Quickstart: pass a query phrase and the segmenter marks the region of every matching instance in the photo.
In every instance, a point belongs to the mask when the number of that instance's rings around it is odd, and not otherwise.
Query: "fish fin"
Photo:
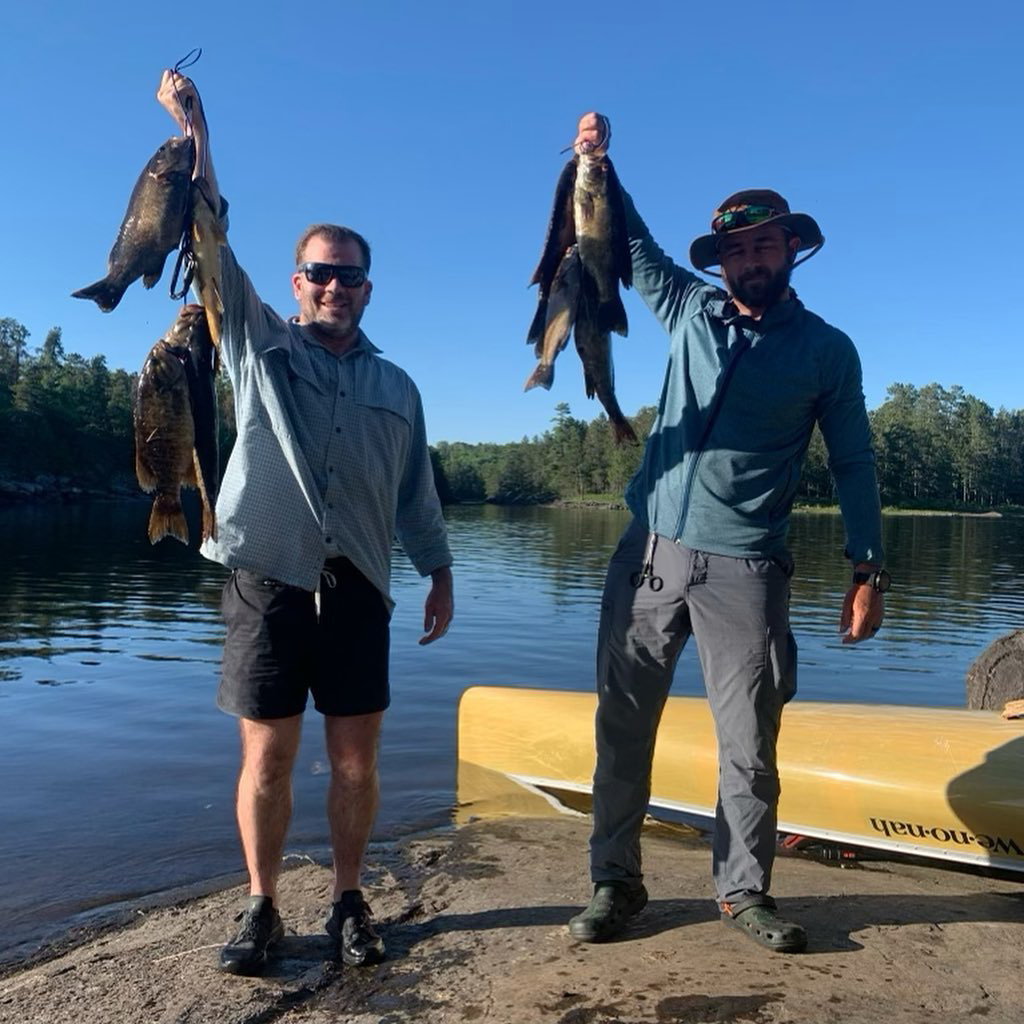
[[[596,392],[596,388],[594,380],[589,371],[584,367],[584,378],[585,392],[588,399],[594,399]]]
[[[538,386],[542,387],[547,390],[550,390],[554,377],[554,366],[552,363],[546,364],[541,361],[527,379],[524,387],[524,391],[528,391]]]
[[[148,466],[142,461],[138,449],[136,452],[136,476],[139,484],[142,490],[147,493],[151,493],[157,488],[157,479]]]
[[[148,529],[148,534],[151,544],[155,544],[169,535],[187,546],[189,541],[188,527],[180,501],[180,496],[163,493],[154,498]]]
[[[547,314],[547,298],[545,294],[540,300],[527,336],[527,343],[535,344],[535,354],[539,357],[542,353]]]
[[[628,332],[628,324],[625,310],[620,296],[616,294],[613,298],[600,304],[598,308],[596,321],[598,329],[602,331],[614,332],[622,336],[626,336]]]
[[[164,253],[159,259],[158,263],[155,261],[150,264],[149,272],[142,275],[143,284],[145,288],[150,289],[160,280],[165,266],[167,253]]]
[[[561,172],[556,188],[552,211],[540,260],[529,284],[539,284],[547,294],[551,282],[567,248],[576,242],[576,234],[573,210],[573,193],[575,185],[577,162],[574,158],[567,163]]]
[[[118,282],[105,278],[70,294],[74,297],[94,300],[102,312],[109,312],[116,308],[124,294],[125,288]]]
[[[626,210],[622,187],[611,161],[606,158],[607,170],[607,190],[612,216],[612,250],[617,277],[627,289],[632,286],[632,258],[630,253],[626,215]]]

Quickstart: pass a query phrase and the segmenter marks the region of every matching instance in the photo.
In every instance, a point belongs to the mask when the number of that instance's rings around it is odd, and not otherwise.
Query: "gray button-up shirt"
[[[217,537],[202,544],[202,554],[229,567],[246,569],[311,591],[316,589],[325,559],[346,556],[380,591],[390,607],[390,556],[395,536],[421,575],[451,564],[446,529],[434,484],[419,392],[408,374],[384,358],[361,331],[356,345],[339,358],[321,345],[309,331],[292,320],[287,322],[261,301],[228,247],[222,248],[221,287],[224,308],[221,355],[233,388],[238,437],[228,463],[217,503]]]

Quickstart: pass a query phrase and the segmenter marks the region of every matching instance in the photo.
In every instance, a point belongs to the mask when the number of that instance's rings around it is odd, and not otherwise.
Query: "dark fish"
[[[213,342],[217,347],[220,343],[221,323],[224,308],[220,288],[220,247],[226,244],[226,238],[211,199],[205,179],[197,178],[192,182],[191,205],[191,244],[194,261],[194,287],[205,310]]]
[[[621,410],[614,392],[614,374],[611,356],[611,342],[609,329],[600,327],[602,311],[602,301],[595,282],[591,277],[583,275],[579,306],[574,328],[574,342],[584,368],[585,387],[588,398],[597,397],[607,413],[617,443],[631,442],[637,443],[638,439],[632,426]]]
[[[539,360],[538,365],[525,383],[524,391],[537,386],[550,389],[554,376],[554,360],[566,345],[577,315],[581,276],[581,263],[576,245],[569,248],[563,257],[553,280],[546,304],[546,322],[541,339],[535,343],[535,353]]]
[[[540,261],[530,281],[531,285],[538,284],[538,307],[527,337],[528,344],[542,345],[546,325],[548,301],[556,274],[567,251],[576,241],[573,207],[573,196],[576,172],[575,158],[566,164],[558,180],[552,212]]]
[[[581,155],[576,157],[577,167],[573,195],[573,210],[577,243],[584,270],[597,288],[596,327],[626,336],[628,329],[626,314],[618,291],[619,280],[628,288],[632,283],[632,266],[625,220],[625,207],[620,184],[611,162],[606,156],[596,157]]]
[[[187,545],[189,536],[180,496],[181,486],[198,487],[203,504],[203,539],[217,535],[214,511],[219,477],[215,381],[217,359],[203,306],[189,305],[183,308],[168,333],[153,346],[140,373],[135,405],[136,475],[142,490],[155,494],[148,529],[149,540],[154,544],[169,535]]]
[[[559,178],[542,255],[530,283],[538,285],[538,307],[528,334],[540,362],[526,383],[526,391],[535,386],[551,387],[554,360],[567,341],[569,328],[573,328],[576,346],[582,360],[588,398],[596,394],[610,417],[617,441],[637,441],[632,428],[622,413],[614,394],[610,331],[625,335],[629,326],[619,292],[619,282],[628,287],[633,283],[622,188],[609,158],[580,154],[567,163]]]
[[[218,350],[213,341],[210,323],[210,309],[189,304],[179,315],[179,323],[187,319],[187,347],[190,358],[185,363],[191,401],[194,429],[194,462],[202,509],[202,539],[216,538],[216,523],[215,510],[220,480],[216,378],[219,366]]]
[[[108,259],[108,272],[105,278],[87,287],[72,293],[73,297],[93,299],[102,311],[109,312],[117,306],[129,285],[140,277],[149,289],[159,280],[168,254],[179,245],[189,208],[195,149],[192,137],[172,137],[160,146],[139,176],[131,195],[126,213]]]

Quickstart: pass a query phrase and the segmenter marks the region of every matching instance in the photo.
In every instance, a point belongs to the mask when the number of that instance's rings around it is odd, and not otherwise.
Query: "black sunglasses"
[[[355,288],[362,286],[367,281],[367,274],[365,269],[359,266],[351,265],[339,265],[317,262],[306,262],[299,265],[298,270],[304,273],[307,281],[318,286],[326,286],[334,277],[342,287]]]
[[[711,225],[713,233],[725,232],[743,227],[757,225],[782,213],[769,205],[748,205],[739,209],[725,211],[714,218]]]

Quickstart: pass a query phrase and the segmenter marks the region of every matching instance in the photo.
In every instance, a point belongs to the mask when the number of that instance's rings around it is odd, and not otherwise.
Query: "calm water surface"
[[[222,631],[217,604],[225,571],[170,540],[153,549],[145,538],[146,503],[0,510],[0,908],[4,923],[0,954],[64,926],[79,913],[122,899],[240,869],[232,806],[238,755],[235,721],[214,709]],[[591,689],[593,646],[604,568],[628,517],[603,510],[508,509],[480,506],[447,511],[456,565],[456,619],[448,636],[428,649],[417,646],[426,587],[400,553],[395,562],[392,643],[393,702],[382,739],[382,803],[374,839],[381,841],[450,820],[455,780],[455,716],[458,694],[476,683]],[[1015,520],[914,517],[887,518],[885,541],[896,586],[888,599],[885,628],[871,644],[842,648],[836,626],[847,576],[841,520],[831,515],[798,515],[793,520],[790,543],[797,562],[792,610],[800,657],[799,699],[963,706],[966,668],[990,641],[1024,622],[1024,524]],[[310,712],[296,773],[296,808],[289,849],[323,854],[326,774],[319,716]],[[680,660],[674,693],[703,692],[694,646]]]

